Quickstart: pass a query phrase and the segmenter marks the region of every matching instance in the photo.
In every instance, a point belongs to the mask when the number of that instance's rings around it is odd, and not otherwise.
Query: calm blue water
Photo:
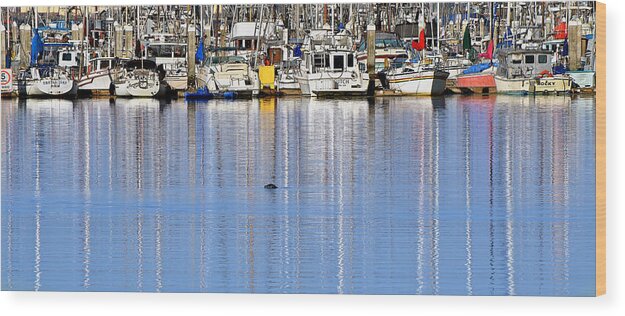
[[[475,295],[594,295],[595,178],[594,169],[594,99],[563,96],[519,97],[510,96],[472,97],[455,96],[437,100],[422,98],[388,98],[374,101],[296,99],[164,103],[154,100],[27,100],[2,100],[1,131],[2,175],[2,290],[304,293],[368,293]],[[262,187],[271,181],[281,188],[269,191]]]

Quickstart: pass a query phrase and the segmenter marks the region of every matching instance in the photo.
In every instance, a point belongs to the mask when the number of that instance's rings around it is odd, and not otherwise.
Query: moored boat
[[[495,93],[496,91],[495,73],[497,68],[495,64],[488,63],[484,63],[471,66],[462,73],[456,77],[455,86],[458,89],[463,93],[475,93],[482,94]]]
[[[17,90],[20,98],[29,97],[37,97],[74,98],[77,94],[77,83],[69,75],[65,70],[59,68],[45,67],[31,67],[19,73],[17,83]]]
[[[158,72],[156,68],[156,63],[153,61],[142,59],[135,59],[126,63],[120,72],[118,77],[114,82],[114,95],[121,97],[156,97],[165,93],[163,90],[167,88],[160,83],[164,74]]]
[[[112,94],[111,91],[114,91],[113,87],[113,83],[117,77],[119,63],[123,60],[113,57],[95,57],[97,58],[91,59],[84,75],[80,76],[78,80],[78,89],[80,94],[103,95],[108,95]]]
[[[500,51],[499,58],[500,63],[495,76],[495,81],[497,93],[516,94],[564,93],[571,91],[572,83],[571,77],[567,75],[552,74],[553,62],[549,52],[538,50],[511,50],[507,51]]]
[[[305,73],[300,76],[296,76],[301,88],[302,94],[309,94],[313,96],[325,97],[338,96],[363,96],[367,95],[369,87],[369,78],[368,74],[361,72],[357,66],[356,60],[354,54],[348,50],[335,49],[335,50],[317,52],[307,56],[314,65],[311,70]]]
[[[223,57],[213,57],[208,59],[206,64],[200,67],[197,75],[198,87],[207,87],[210,92],[216,94],[231,95],[228,93],[234,93],[239,98],[249,98],[258,96],[260,87],[258,73],[252,70],[247,60],[241,56],[225,56]]]
[[[425,69],[419,66],[413,66],[407,65],[403,67],[392,69],[387,72],[381,72],[379,75],[383,87],[393,91],[397,94],[406,95],[438,96],[444,93],[446,86],[446,80],[450,74],[446,71],[435,69]]]

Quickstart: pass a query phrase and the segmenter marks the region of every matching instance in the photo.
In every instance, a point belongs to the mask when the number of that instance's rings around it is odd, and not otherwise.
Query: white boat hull
[[[113,81],[113,73],[108,69],[104,69],[106,70],[102,70],[90,73],[82,77],[78,82],[78,90],[81,91],[95,93],[109,93],[110,88]]]
[[[258,96],[260,89],[260,85],[257,73],[251,71],[249,76],[245,75],[245,76],[238,74],[230,76],[224,73],[218,77],[211,73],[210,74],[205,66],[198,74],[198,86],[206,86],[210,92],[217,93],[234,92],[241,96],[248,96],[253,97]]]
[[[578,88],[587,89],[594,89],[595,87],[595,72],[593,71],[571,71],[566,73],[568,75],[574,80],[572,81],[580,87]]]
[[[570,92],[572,83],[572,79],[567,76],[560,76],[537,78],[519,78],[509,79],[498,76],[495,76],[496,89],[498,93],[509,94],[536,94],[559,93],[563,93]]]
[[[446,88],[446,80],[449,74],[449,73],[441,71],[430,71],[409,72],[409,73],[390,74],[386,76],[389,83],[389,88],[396,91],[400,94],[405,95],[414,95],[433,96],[442,95]]]
[[[45,78],[41,79],[36,79],[18,80],[18,92],[20,97],[72,97],[76,95],[77,90],[77,86],[75,81],[68,78]]]
[[[296,77],[303,95],[317,96],[318,92],[322,92],[322,94],[327,95],[333,94],[338,95],[359,95],[367,92],[369,82],[369,78],[362,77],[355,73],[347,72],[333,74],[331,73],[314,73]]]
[[[160,83],[157,75],[155,78],[141,79],[128,79],[123,82],[115,83],[115,95],[121,97],[156,97],[160,89]]]
[[[174,76],[166,75],[164,79],[164,80],[169,86],[172,90],[183,90],[181,91],[187,90],[188,86],[188,78],[186,75],[182,76]]]

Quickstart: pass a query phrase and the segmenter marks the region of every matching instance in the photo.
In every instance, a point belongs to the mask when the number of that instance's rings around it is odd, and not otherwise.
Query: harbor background
[[[620,315],[624,303],[617,298],[622,294],[623,275],[618,269],[623,261],[623,252],[618,250],[624,236],[618,226],[623,216],[618,212],[610,212],[607,224],[608,248],[610,254],[608,258],[609,290],[607,295],[592,299],[564,299],[557,297],[546,297],[542,298],[441,296],[376,296],[354,295],[345,296],[325,295],[275,295],[187,294],[183,295],[163,293],[159,294],[50,292],[44,293],[20,292],[0,292],[0,303],[5,311],[14,313],[80,315],[90,309],[94,315],[106,315],[133,312],[147,312],[156,315],[169,315],[173,313],[190,313],[202,310],[229,313],[236,315],[255,313],[261,315],[291,314],[316,315],[322,314],[335,315],[349,311],[366,315],[376,315],[387,313],[402,315],[414,314],[415,309],[425,313],[462,313],[466,315],[498,315],[505,313],[512,315],[543,314],[554,310],[569,315],[585,315],[589,313],[603,313],[607,315]],[[611,210],[624,207],[624,197],[617,191],[621,185],[621,179],[625,179],[623,167],[617,162],[623,160],[625,154],[617,142],[619,138],[610,136],[607,140],[607,164],[611,175],[607,179],[607,200]],[[625,72],[624,64],[620,59],[610,58],[606,84],[608,100],[618,100],[621,81],[619,74]],[[623,5],[621,1],[607,0],[607,26],[609,30],[622,30],[624,21],[618,15]],[[607,129],[608,135],[622,135],[625,127],[618,123],[623,117],[623,108],[616,106],[608,106],[609,110]],[[607,36],[609,56],[618,56],[625,48],[622,41],[617,38],[618,32],[608,31]],[[35,0],[32,5],[46,5],[41,1]],[[112,0],[111,3],[124,4]],[[150,4],[144,1],[138,2],[142,4]],[[18,5],[12,1],[8,5]]]
[[[185,5],[32,7],[5,7],[2,30],[3,67],[10,68],[17,86],[3,88],[4,96],[37,97],[70,97],[105,94],[124,97],[163,97],[170,95],[194,98],[247,97],[251,96],[299,94],[315,96],[438,95],[444,93],[593,93],[595,86],[595,1],[550,2],[474,2],[386,3]],[[153,74],[146,79],[146,72]]]

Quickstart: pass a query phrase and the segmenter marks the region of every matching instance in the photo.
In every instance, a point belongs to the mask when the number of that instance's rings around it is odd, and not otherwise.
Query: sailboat
[[[18,95],[22,98],[27,97],[54,97],[71,98],[76,97],[77,93],[78,87],[74,79],[63,69],[57,66],[46,64],[39,65],[38,61],[44,50],[44,44],[39,34],[38,29],[34,29],[34,35],[32,39],[32,46],[30,67],[19,73],[17,80]]]
[[[480,93],[484,94],[496,92],[496,85],[494,77],[497,69],[497,63],[492,61],[494,48],[493,40],[490,40],[487,51],[478,55],[479,58],[484,58],[485,62],[470,66],[461,74],[456,77],[455,87],[463,93]]]
[[[407,61],[399,67],[395,67],[377,73],[383,88],[391,90],[395,94],[402,95],[440,96],[445,92],[446,86],[446,81],[449,76],[449,72],[439,69],[436,64],[425,64],[421,60],[417,62]],[[413,48],[418,52],[424,51],[425,47],[425,31],[421,29],[418,42],[413,42]]]
[[[154,61],[142,59],[135,59],[126,63],[123,69],[119,73],[118,77],[114,82],[114,95],[121,97],[155,97],[166,94],[165,90],[167,85],[161,84],[165,74],[157,71],[157,66]]]

